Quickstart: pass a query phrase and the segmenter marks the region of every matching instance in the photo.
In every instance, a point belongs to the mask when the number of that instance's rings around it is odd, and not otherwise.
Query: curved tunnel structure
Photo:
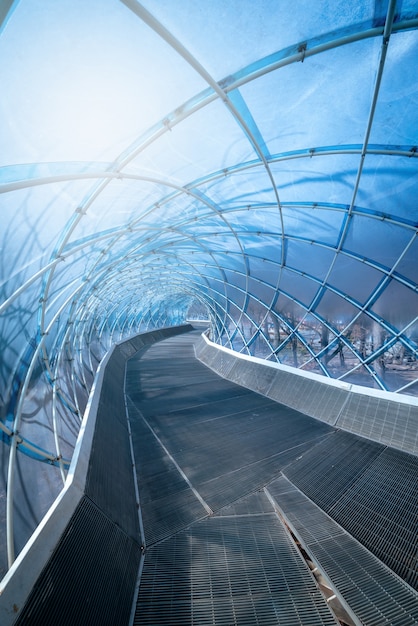
[[[144,332],[198,320],[209,327],[211,341],[236,352],[352,384],[410,396],[418,396],[418,31],[417,0],[383,0],[288,2],[233,0],[206,3],[165,0],[9,1],[0,10],[0,194],[1,236],[0,369],[1,487],[8,496],[0,499],[1,536],[20,549],[64,482],[98,365],[112,344]],[[15,491],[38,494],[18,501]],[[14,561],[14,548],[9,546],[8,565]]]

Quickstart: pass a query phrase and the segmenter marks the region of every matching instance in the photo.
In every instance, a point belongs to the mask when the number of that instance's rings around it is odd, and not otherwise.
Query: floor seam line
[[[135,404],[135,407],[144,422],[155,438],[163,449],[182,477],[186,482],[196,497],[205,509],[209,515],[213,515],[213,511],[200,494],[192,484],[187,476],[158,436],[152,427],[142,413],[139,408]],[[131,402],[133,402],[131,398],[129,398]]]

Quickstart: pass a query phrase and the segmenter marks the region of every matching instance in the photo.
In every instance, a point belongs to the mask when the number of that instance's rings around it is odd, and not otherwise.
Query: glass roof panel
[[[414,235],[412,235],[411,244],[396,267],[396,272],[405,277],[409,280],[414,284],[418,284],[418,238]]]
[[[42,160],[97,160],[115,156],[141,132],[191,96],[206,86],[200,77],[153,32],[138,20],[120,3],[109,0],[93,0],[87,4],[81,0],[56,2],[48,0],[40,4],[36,2],[19,2],[0,40],[0,55],[8,61],[0,65],[0,80],[2,87],[0,138],[7,150],[2,150],[1,164]],[[171,73],[165,72],[169,64]]]
[[[376,108],[370,140],[371,143],[407,146],[413,147],[418,141],[418,86],[416,78],[416,60],[418,56],[418,43],[415,31],[405,31],[392,34],[380,90],[380,96]],[[392,117],[394,109],[401,111],[394,124]],[[401,3],[403,9],[405,3]],[[416,12],[416,2],[414,7]]]
[[[199,190],[214,202],[217,206],[221,207],[225,210],[250,206],[254,203],[256,206],[273,205],[277,206],[277,199],[272,187],[272,182],[266,170],[263,166],[259,165],[257,167],[247,168],[243,167],[231,172],[220,172],[218,176],[211,181],[199,185]]]
[[[339,290],[343,292],[361,304],[365,304],[372,295],[374,290],[385,276],[382,273],[361,261],[356,260],[344,255],[340,254],[336,259],[327,282]]]
[[[151,0],[141,3],[166,26],[176,37],[181,39],[186,46],[199,59],[210,59],[207,69],[218,79],[248,64],[256,58],[261,58],[276,51],[278,42],[284,47],[306,39],[320,35],[331,29],[338,29],[350,24],[369,20],[373,17],[375,9],[374,4],[371,0],[353,4],[348,12],[345,0],[333,0],[331,8],[328,0],[317,0],[314,5],[308,0],[299,0],[297,13],[292,12],[283,20],[283,6],[273,0],[260,0],[255,4],[250,0],[230,0],[226,3],[216,0],[207,5],[188,0],[182,4],[182,11],[178,11],[176,5],[170,0],[161,0],[157,3]],[[251,41],[251,46],[242,44],[244,35],[246,41]],[[311,16],[309,20],[299,18],[307,14]]]
[[[417,318],[418,314],[418,294],[395,280],[391,280],[386,288],[380,297],[373,306],[372,310],[386,322],[398,329],[403,330],[405,326],[413,320]]]
[[[414,233],[410,230],[389,222],[360,215],[354,215],[351,220],[344,243],[344,249],[352,253],[361,258],[369,259],[387,268],[392,267],[398,260],[409,242]]]
[[[187,185],[200,178],[217,171],[245,160],[255,159],[256,155],[249,140],[244,135],[237,122],[222,102],[217,101],[208,104],[184,119],[181,111],[175,112],[168,128],[163,127],[162,134],[143,150],[138,155],[132,163],[133,171],[150,175],[159,175],[163,172],[169,175],[173,182],[179,185]],[[224,139],[225,136],[231,137],[231,143],[226,151]],[[177,117],[181,123],[176,123]]]
[[[1,243],[2,253],[7,262],[1,281],[17,287],[48,262],[68,222],[74,214],[77,206],[77,200],[82,198],[87,185],[84,181],[80,183],[46,185],[0,194],[1,231]]]
[[[418,179],[418,158],[391,157],[390,162],[387,157],[381,156],[367,155],[361,179],[356,202],[361,206],[368,206],[372,211],[401,218],[412,224],[416,224],[418,220],[418,207],[414,201]]]
[[[322,146],[337,147],[342,144],[362,144],[364,137],[364,131],[370,109],[375,75],[375,70],[379,52],[379,42],[374,39],[367,39],[348,46],[342,46],[322,54],[309,57],[302,63],[294,63],[261,77],[240,89],[267,145],[271,154],[281,154],[288,151],[310,149]],[[344,97],[347,91],[357,94],[355,99]],[[266,113],[266,100],[270,104]],[[322,114],[327,109],[327,116]]]
[[[358,309],[345,299],[336,293],[327,289],[314,309],[316,313],[329,322],[333,327],[344,325],[355,316],[359,313]]]
[[[285,205],[283,208],[283,213],[285,228],[285,233],[287,237],[301,238],[315,241],[332,246],[336,247],[338,241],[338,237],[341,230],[345,214],[341,207],[335,207],[324,208],[316,206],[289,206]]]
[[[286,265],[291,268],[298,270],[308,276],[314,277],[316,280],[321,281],[325,278],[335,256],[335,252],[315,244],[314,242],[309,243],[294,241],[288,241],[286,248]]]
[[[292,160],[273,163],[271,167],[277,186],[281,202],[286,203],[302,201],[302,202],[325,203],[350,204],[360,160],[360,156],[342,155],[335,155],[331,158],[323,156],[316,158],[305,158],[300,161]]]
[[[306,277],[296,272],[289,271],[288,269],[284,268],[281,273],[280,278],[280,290],[286,293],[291,293],[296,300],[308,307],[311,303],[318,290],[318,284]]]

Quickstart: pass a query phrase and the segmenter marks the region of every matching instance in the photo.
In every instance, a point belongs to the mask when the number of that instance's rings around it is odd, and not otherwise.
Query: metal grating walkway
[[[309,626],[337,624],[306,565],[274,513],[260,512],[255,500],[244,503],[245,514],[240,514],[210,517],[150,549],[146,557],[136,615],[134,624],[193,624],[258,625],[263,626],[282,624],[289,626]],[[264,495],[265,502],[261,510],[271,507]]]
[[[344,432],[339,431],[309,450],[303,457],[287,468],[284,473],[297,487],[414,588],[418,589],[418,458]]]
[[[280,492],[279,507],[297,517],[298,532],[309,549],[314,544],[317,558],[356,624],[412,626],[418,623],[418,594],[387,567],[382,560],[412,585],[416,578],[416,543],[413,536],[418,503],[413,503],[416,458],[335,428],[224,379],[195,359],[194,344],[199,334],[191,333],[163,341],[143,350],[128,361],[125,385],[145,536],[146,550],[134,624],[268,624],[303,625],[336,623],[335,618],[289,534],[262,491],[265,486],[275,496]],[[389,515],[386,534],[382,526],[379,546],[371,528],[383,515]],[[404,477],[398,500],[393,493],[397,479]],[[284,480],[289,488],[285,498],[280,490]],[[382,497],[374,498],[373,493],[379,493],[380,478]],[[384,491],[394,495],[385,502]],[[398,535],[391,528],[402,528]]]
[[[412,626],[418,624],[418,594],[364,547],[303,494],[286,478],[282,476],[271,483],[267,488],[282,514],[313,560],[329,578],[336,590],[359,619],[361,624],[380,626]]]

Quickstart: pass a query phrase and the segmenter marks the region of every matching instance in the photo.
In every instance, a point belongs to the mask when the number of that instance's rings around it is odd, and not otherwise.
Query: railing
[[[347,431],[411,454],[418,455],[418,398],[364,387],[326,378],[320,375],[238,353],[213,343],[204,333],[196,346],[196,356],[213,370],[230,380],[317,419],[324,421],[337,428]]]

